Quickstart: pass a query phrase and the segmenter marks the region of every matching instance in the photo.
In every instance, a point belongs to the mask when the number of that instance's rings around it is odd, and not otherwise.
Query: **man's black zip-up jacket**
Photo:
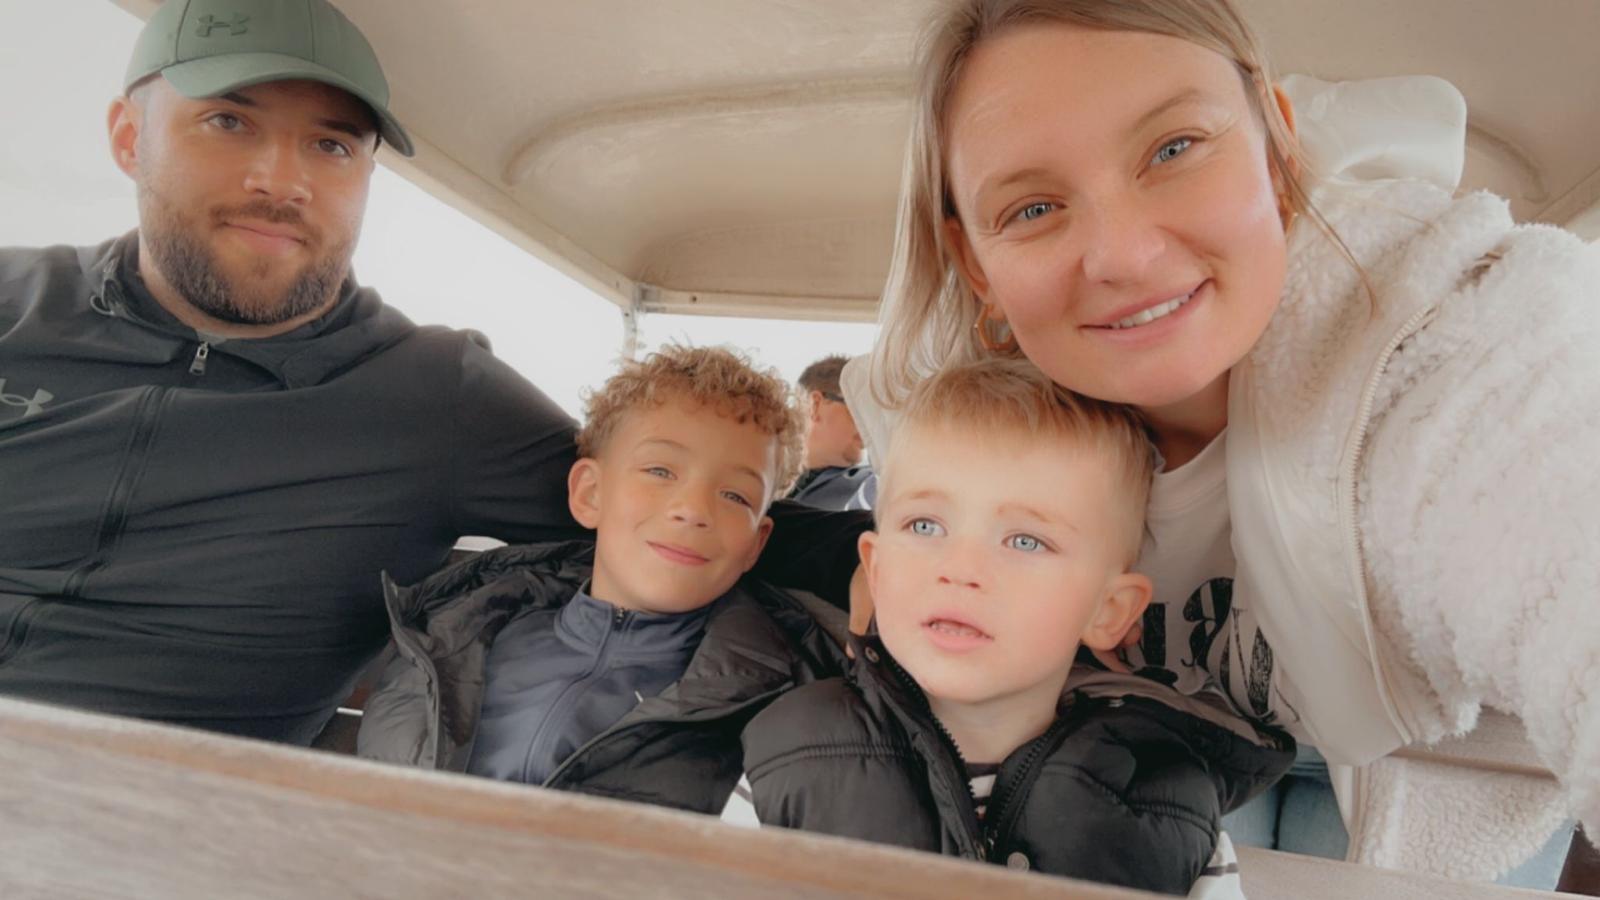
[[[573,421],[525,379],[493,357],[479,334],[416,325],[351,280],[327,315],[279,337],[214,341],[175,321],[144,289],[136,271],[135,234],[92,248],[0,249],[0,694],[303,744],[313,738],[389,634],[378,573],[413,582],[439,567],[460,535],[478,534],[520,543],[582,536],[566,507],[566,474],[576,457]],[[763,565],[766,577],[843,598],[851,564],[844,549],[864,525],[800,512]]]
[[[1069,691],[1051,728],[1004,759],[980,822],[960,750],[932,713],[921,689],[874,637],[852,642],[857,656],[850,677],[820,681],[784,694],[751,721],[744,734],[746,774],[761,823],[879,842],[1053,874],[1171,894],[1186,895],[1215,851],[1220,817],[1277,780],[1293,761],[1293,739],[1273,732],[1257,732],[1223,712],[1203,718],[1151,699],[1159,689],[1132,676],[1099,675],[1095,687]],[[1128,695],[1119,694],[1118,678],[1127,678]]]

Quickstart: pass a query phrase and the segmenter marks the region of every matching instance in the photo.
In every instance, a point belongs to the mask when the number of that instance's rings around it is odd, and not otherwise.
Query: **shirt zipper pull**
[[[209,342],[203,341],[197,347],[193,360],[189,369],[189,374],[197,376],[201,376],[205,374],[209,352]]]

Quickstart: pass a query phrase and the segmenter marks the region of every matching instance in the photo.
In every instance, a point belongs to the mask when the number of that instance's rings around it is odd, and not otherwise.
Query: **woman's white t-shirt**
[[[1155,592],[1143,620],[1143,635],[1138,646],[1129,650],[1129,660],[1140,674],[1164,682],[1187,694],[1222,688],[1242,714],[1264,722],[1284,724],[1296,718],[1275,689],[1272,652],[1250,612],[1235,605],[1232,588],[1236,568],[1225,477],[1226,430],[1193,459],[1178,468],[1155,474],[1147,516],[1147,534],[1137,569],[1151,578]]]

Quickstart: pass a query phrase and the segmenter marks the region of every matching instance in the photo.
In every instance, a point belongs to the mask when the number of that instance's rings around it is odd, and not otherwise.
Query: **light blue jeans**
[[[1350,842],[1340,814],[1324,760],[1314,747],[1301,746],[1290,772],[1271,789],[1223,818],[1223,825],[1236,844],[1335,859],[1344,859]],[[1574,827],[1570,824],[1563,826],[1535,856],[1496,881],[1502,885],[1552,891],[1560,876]]]

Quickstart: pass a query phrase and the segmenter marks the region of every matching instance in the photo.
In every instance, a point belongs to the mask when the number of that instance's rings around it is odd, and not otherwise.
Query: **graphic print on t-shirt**
[[[1196,623],[1190,632],[1188,640],[1191,656],[1180,664],[1191,667],[1198,666],[1209,668],[1204,661],[1209,659],[1209,653],[1218,636],[1224,632],[1232,603],[1232,578],[1215,578],[1207,582],[1190,595],[1183,607],[1183,619],[1189,623]]]
[[[1209,579],[1189,595],[1180,608],[1172,609],[1170,604],[1150,603],[1142,619],[1143,633],[1136,653],[1143,661],[1135,673],[1191,694],[1208,687],[1220,687],[1245,714],[1267,725],[1280,719],[1272,684],[1274,658],[1270,647],[1251,618],[1236,616],[1233,601],[1233,579],[1222,577]]]

